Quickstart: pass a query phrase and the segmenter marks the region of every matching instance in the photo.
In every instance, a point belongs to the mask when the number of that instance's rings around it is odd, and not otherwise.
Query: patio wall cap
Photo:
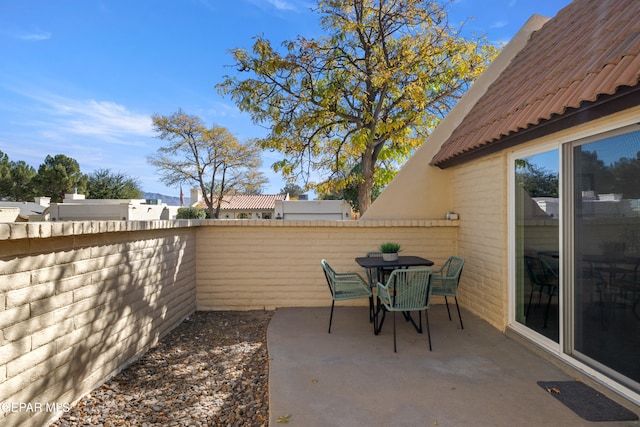
[[[71,221],[49,222],[2,223],[0,223],[0,240],[10,240],[75,236],[78,235],[125,232],[172,229],[178,228],[193,227],[200,225],[201,220],[165,220],[143,221],[123,221],[106,220],[102,221]]]
[[[433,220],[415,219],[393,220],[255,220],[219,219],[217,220],[202,220],[201,226],[241,227],[456,227],[460,225],[460,220]]]
[[[422,219],[404,220],[238,220],[234,219],[202,220],[190,219],[192,220],[119,221],[110,220],[100,221],[71,221],[49,222],[0,223],[0,240],[10,240],[65,237],[80,235],[110,233],[161,230],[205,226],[228,227],[368,227],[459,227],[460,220],[426,220]]]

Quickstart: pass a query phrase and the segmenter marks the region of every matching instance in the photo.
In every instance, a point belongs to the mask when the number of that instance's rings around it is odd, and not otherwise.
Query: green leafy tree
[[[11,183],[9,196],[11,200],[20,201],[32,201],[37,194],[34,192],[33,181],[36,174],[36,170],[25,162],[23,161],[18,161],[14,162],[11,162]]]
[[[610,172],[614,179],[614,181],[611,187],[612,192],[622,193],[625,199],[640,199],[640,152],[638,152],[635,158],[628,158],[622,157],[612,164],[610,168]]]
[[[10,161],[6,154],[0,151],[0,200],[17,201],[29,201],[33,200],[34,196],[32,180],[36,173],[34,168],[30,166],[23,161]]]
[[[196,207],[183,207],[177,209],[176,219],[204,219],[206,216],[206,212],[204,209]]]
[[[10,199],[11,183],[11,165],[8,157],[6,153],[0,151],[0,200],[6,200]]]
[[[576,169],[581,170],[582,172],[576,183],[580,191],[593,191],[596,193],[612,193],[615,186],[615,178],[612,174],[610,169],[603,160],[599,159],[597,151],[592,151],[586,150],[580,147],[579,155],[576,156]]]
[[[255,195],[262,194],[263,190],[263,186],[267,183],[267,179],[264,175],[264,173],[258,170],[253,169],[251,170],[247,170],[243,175],[237,182],[236,186],[235,191],[240,194],[244,194]],[[258,147],[254,145],[255,153],[259,159],[259,151]]]
[[[257,170],[261,167],[260,151],[253,141],[241,144],[225,127],[215,126],[207,129],[199,117],[185,114],[182,109],[170,116],[155,115],[152,117],[154,129],[158,134],[158,138],[168,143],[164,146],[159,148],[156,154],[148,157],[148,162],[159,170],[162,182],[169,186],[176,186],[184,183],[200,188],[210,217],[217,218],[225,195],[247,191],[258,191],[267,181],[263,174]]]
[[[294,183],[287,183],[284,188],[280,189],[280,193],[283,194],[288,194],[292,198],[305,194],[305,190],[300,186]]]
[[[392,173],[376,173],[376,169],[400,165],[422,142],[427,134],[447,112],[496,54],[496,49],[482,37],[466,41],[448,22],[445,10],[434,2],[418,0],[319,0],[317,11],[321,14],[321,24],[327,35],[316,39],[299,38],[282,43],[286,53],[277,53],[270,41],[261,36],[256,37],[252,51],[237,48],[231,51],[240,76],[226,76],[217,87],[221,93],[230,95],[240,109],[250,113],[254,123],[269,124],[270,132],[260,143],[262,148],[280,151],[285,158],[272,166],[287,178],[302,176],[307,183],[311,174],[320,174],[322,181],[316,187],[317,191],[328,193],[353,185],[357,186],[359,211],[364,213],[370,205],[374,186],[386,184]],[[358,164],[359,173],[351,173]]]
[[[538,166],[523,159],[519,159],[516,164],[516,180],[526,191],[530,197],[558,197],[559,180],[557,172],[549,171],[543,167]]]
[[[69,194],[75,191],[79,193],[84,194],[86,190],[87,177],[81,171],[77,161],[62,154],[58,154],[53,157],[49,155],[45,158],[44,163],[40,165],[36,174],[33,178],[34,192],[39,195],[51,197],[51,202],[61,202],[64,198],[64,194]]]
[[[350,182],[345,188],[335,191],[327,193],[318,192],[318,198],[321,200],[344,200],[348,201],[354,211],[355,212],[359,212],[358,198],[358,187],[355,180],[350,180]],[[381,185],[382,180],[374,180],[374,185],[371,191],[371,198],[373,202],[381,193],[384,188],[382,184]],[[390,167],[386,168],[378,168],[376,172],[377,174],[384,173],[391,175],[386,182],[390,181],[395,174],[395,170]],[[360,165],[356,165],[350,173],[354,176],[359,176],[360,172]]]
[[[581,190],[591,190],[597,193],[622,193],[624,198],[633,199],[640,198],[640,152],[636,153],[636,157],[620,157],[611,163],[607,164],[602,160],[598,158],[598,151],[581,150],[578,159],[579,167],[582,172],[579,185]]]
[[[86,195],[88,199],[138,199],[142,197],[141,185],[139,179],[131,177],[125,173],[117,172],[113,172],[109,169],[99,169],[88,175],[87,178]]]

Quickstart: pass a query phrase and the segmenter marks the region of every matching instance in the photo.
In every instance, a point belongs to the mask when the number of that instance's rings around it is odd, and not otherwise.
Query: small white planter
[[[396,252],[394,253],[382,253],[383,260],[386,261],[397,261],[398,259],[398,253]]]

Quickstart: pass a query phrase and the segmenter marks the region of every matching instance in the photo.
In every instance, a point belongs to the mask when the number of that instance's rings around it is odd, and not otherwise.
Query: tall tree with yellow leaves
[[[168,143],[160,147],[154,155],[148,156],[148,162],[157,168],[161,176],[161,181],[169,186],[188,184],[200,189],[210,218],[218,218],[224,196],[245,191],[254,194],[259,194],[267,179],[259,169],[261,165],[260,150],[252,141],[242,143],[225,128],[217,125],[207,129],[199,117],[186,114],[181,109],[170,116],[152,115],[153,126],[158,138]]]
[[[357,185],[359,212],[364,213],[371,204],[372,189],[391,180],[398,165],[411,154],[496,54],[496,49],[482,37],[467,41],[448,22],[444,7],[431,0],[320,0],[317,10],[321,16],[321,24],[327,35],[316,39],[299,38],[283,43],[284,53],[278,53],[269,40],[259,36],[255,40],[252,52],[242,49],[231,50],[238,72],[237,76],[227,76],[217,86],[222,94],[230,95],[240,109],[250,113],[254,122],[268,125],[269,134],[258,142],[262,148],[280,151],[285,158],[272,166],[288,179],[301,176],[307,181],[314,173],[322,177],[316,185],[318,192],[330,192]]]

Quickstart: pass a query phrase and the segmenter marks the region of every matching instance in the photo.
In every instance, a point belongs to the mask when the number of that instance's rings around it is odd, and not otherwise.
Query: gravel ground
[[[268,376],[267,327],[273,313],[264,311],[244,312],[197,312],[163,338],[161,342],[136,362],[82,399],[52,426],[267,426],[269,422],[268,393]]]

